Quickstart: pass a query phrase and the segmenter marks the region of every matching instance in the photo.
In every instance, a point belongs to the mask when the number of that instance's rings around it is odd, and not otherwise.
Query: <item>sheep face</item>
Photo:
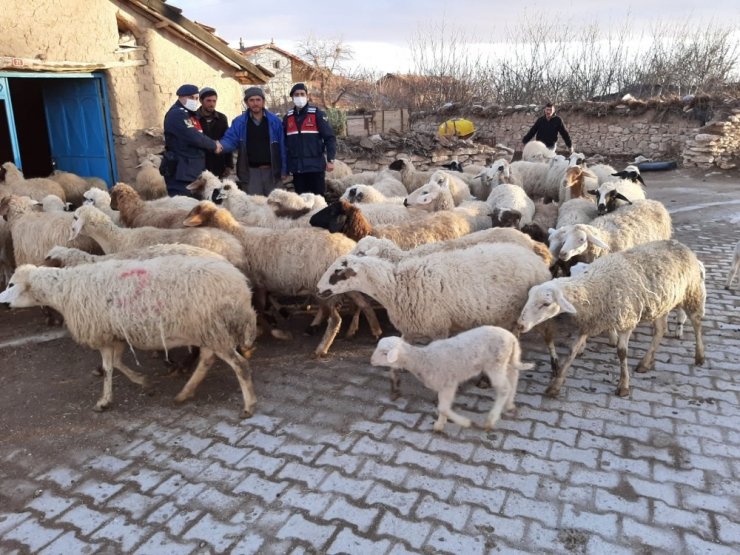
[[[83,204],[86,205],[90,205],[98,207],[105,206],[110,206],[111,202],[111,198],[109,193],[100,189],[94,188],[88,190],[83,193],[85,200]]]
[[[31,265],[21,265],[14,273],[11,278],[5,291],[0,294],[0,303],[7,303],[13,308],[21,308],[37,306],[40,304],[32,293],[30,285],[30,273],[35,267]]]
[[[397,159],[389,165],[389,169],[393,170],[402,171],[407,165],[404,159]]]
[[[598,238],[595,233],[595,229],[591,226],[583,224],[578,224],[561,228],[562,234],[558,239],[563,242],[558,253],[552,252],[561,260],[566,261],[582,253],[592,244],[603,249],[608,250],[610,247]],[[551,245],[553,239],[551,236]]]
[[[371,357],[371,365],[376,366],[383,366],[396,367],[400,353],[400,348],[403,342],[400,337],[387,337],[380,340],[377,345],[376,348]]]
[[[73,220],[70,231],[70,235],[68,241],[70,242],[77,238],[80,234],[84,226],[84,222],[83,218],[79,214],[77,210],[73,216]]]
[[[521,220],[521,213],[515,210],[500,210],[496,209],[491,216],[493,227],[507,227],[518,228]]]
[[[531,288],[528,294],[528,299],[517,321],[517,328],[519,332],[524,333],[528,332],[535,326],[563,312],[575,314],[577,309],[565,298],[559,283],[551,281]]]
[[[621,179],[625,179],[630,180],[635,183],[639,182],[642,186],[646,186],[646,185],[641,176],[639,169],[635,166],[630,165],[623,170],[619,172],[613,173],[612,175]]]
[[[320,298],[327,298],[337,294],[356,290],[356,287],[359,282],[357,278],[358,273],[353,267],[353,262],[351,258],[345,257],[340,257],[328,268],[317,284],[318,294]]]
[[[347,200],[351,203],[361,203],[364,197],[364,193],[357,188],[359,187],[351,187],[346,191],[345,195]]]
[[[331,204],[317,212],[311,217],[309,222],[311,226],[326,229],[333,233],[341,232],[346,222],[346,215],[344,205],[340,201]]]
[[[597,207],[599,216],[607,213],[612,212],[619,206],[617,202],[619,200],[626,202],[628,205],[633,203],[621,193],[616,190],[616,183],[604,183],[598,189],[587,191],[591,194],[597,197]]]
[[[434,181],[430,182],[409,194],[404,200],[404,207],[415,206],[421,208],[428,208],[440,194],[443,188],[448,188],[448,182],[446,176],[440,176]]]

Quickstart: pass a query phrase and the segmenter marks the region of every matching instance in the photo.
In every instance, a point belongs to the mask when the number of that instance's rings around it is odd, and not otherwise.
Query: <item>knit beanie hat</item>
[[[205,87],[200,91],[199,96],[201,101],[208,97],[213,96],[217,96],[217,92],[212,88],[208,87]]]
[[[308,93],[308,89],[304,83],[298,83],[294,84],[290,91],[289,96],[292,97],[297,90],[302,90]]]
[[[244,95],[244,100],[248,100],[250,97],[257,96],[261,97],[264,101],[265,97],[263,90],[259,87],[254,86],[246,89]]]

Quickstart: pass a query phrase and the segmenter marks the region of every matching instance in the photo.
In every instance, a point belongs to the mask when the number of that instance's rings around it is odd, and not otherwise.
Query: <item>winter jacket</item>
[[[178,181],[195,181],[205,169],[205,157],[206,151],[214,151],[216,147],[216,142],[203,134],[199,121],[195,113],[188,110],[178,100],[166,113],[164,120],[165,153],[160,172],[165,177],[173,178]]]
[[[537,119],[535,123],[529,131],[523,138],[522,142],[526,144],[536,135],[536,140],[543,142],[549,148],[553,148],[557,142],[557,136],[559,132],[568,148],[572,146],[571,139],[561,118],[554,114],[549,120],[543,115]]]
[[[247,111],[233,120],[231,125],[220,141],[225,151],[230,152],[238,149],[237,168],[237,175],[240,182],[246,185],[249,181],[247,122],[250,113]],[[286,150],[282,122],[277,116],[265,109],[264,115],[269,126],[270,148],[272,174],[276,181],[280,180],[283,175],[287,175],[286,160]]]
[[[332,127],[328,122],[324,113],[315,106],[308,104],[299,110],[295,109],[289,110],[283,120],[283,126],[285,131],[287,156],[287,166],[290,173],[324,172],[326,167],[326,161],[334,162],[336,154],[336,139]]]

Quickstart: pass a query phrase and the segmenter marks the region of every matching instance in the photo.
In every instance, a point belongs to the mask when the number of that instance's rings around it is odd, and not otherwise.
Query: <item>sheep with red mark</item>
[[[103,393],[95,405],[97,412],[109,408],[113,402],[112,383],[113,368],[117,368],[133,382],[145,386],[148,381],[144,375],[127,367],[121,359],[125,346],[146,350],[168,349],[185,346],[201,347],[196,370],[174,400],[181,402],[191,398],[217,356],[234,370],[240,385],[244,404],[243,417],[252,416],[256,402],[248,361],[237,350],[249,351],[256,335],[256,317],[251,302],[251,292],[246,277],[228,262],[187,256],[167,256],[150,260],[112,260],[62,269],[21,265],[12,276],[9,286],[0,296],[0,302],[9,303],[11,307],[50,306],[61,313],[74,340],[83,345],[100,351],[104,373]],[[187,291],[187,295],[172,294],[179,291]]]

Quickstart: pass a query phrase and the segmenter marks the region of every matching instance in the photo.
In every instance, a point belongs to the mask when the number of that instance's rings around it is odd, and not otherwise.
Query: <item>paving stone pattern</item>
[[[524,358],[538,365],[520,378],[517,415],[505,417],[491,433],[448,424],[443,435],[433,434],[435,396],[406,374],[402,379],[403,398],[389,401],[386,371],[369,366],[370,344],[357,346],[344,342],[327,362],[307,361],[267,380],[254,359],[259,412],[250,420],[238,421],[239,392],[229,406],[174,407],[163,402],[143,414],[121,414],[118,432],[110,437],[104,453],[87,451],[83,444],[61,454],[53,467],[41,467],[21,448],[2,448],[2,465],[24,467],[27,479],[1,487],[24,508],[16,512],[0,512],[0,550],[5,553],[311,553],[399,554],[404,553],[694,553],[735,554],[740,552],[739,498],[740,488],[740,412],[738,405],[740,354],[739,295],[722,289],[736,237],[728,237],[726,223],[678,226],[675,236],[691,246],[706,266],[708,295],[705,334],[707,361],[703,367],[693,367],[693,330],[688,325],[683,342],[667,336],[658,352],[655,372],[633,375],[631,399],[613,396],[618,377],[615,352],[601,338],[590,341],[557,400],[542,397],[549,378],[547,355],[536,337],[523,338]],[[492,393],[467,383],[458,395],[456,407],[479,423],[492,405]],[[649,329],[640,327],[630,345],[631,367],[649,343]]]

